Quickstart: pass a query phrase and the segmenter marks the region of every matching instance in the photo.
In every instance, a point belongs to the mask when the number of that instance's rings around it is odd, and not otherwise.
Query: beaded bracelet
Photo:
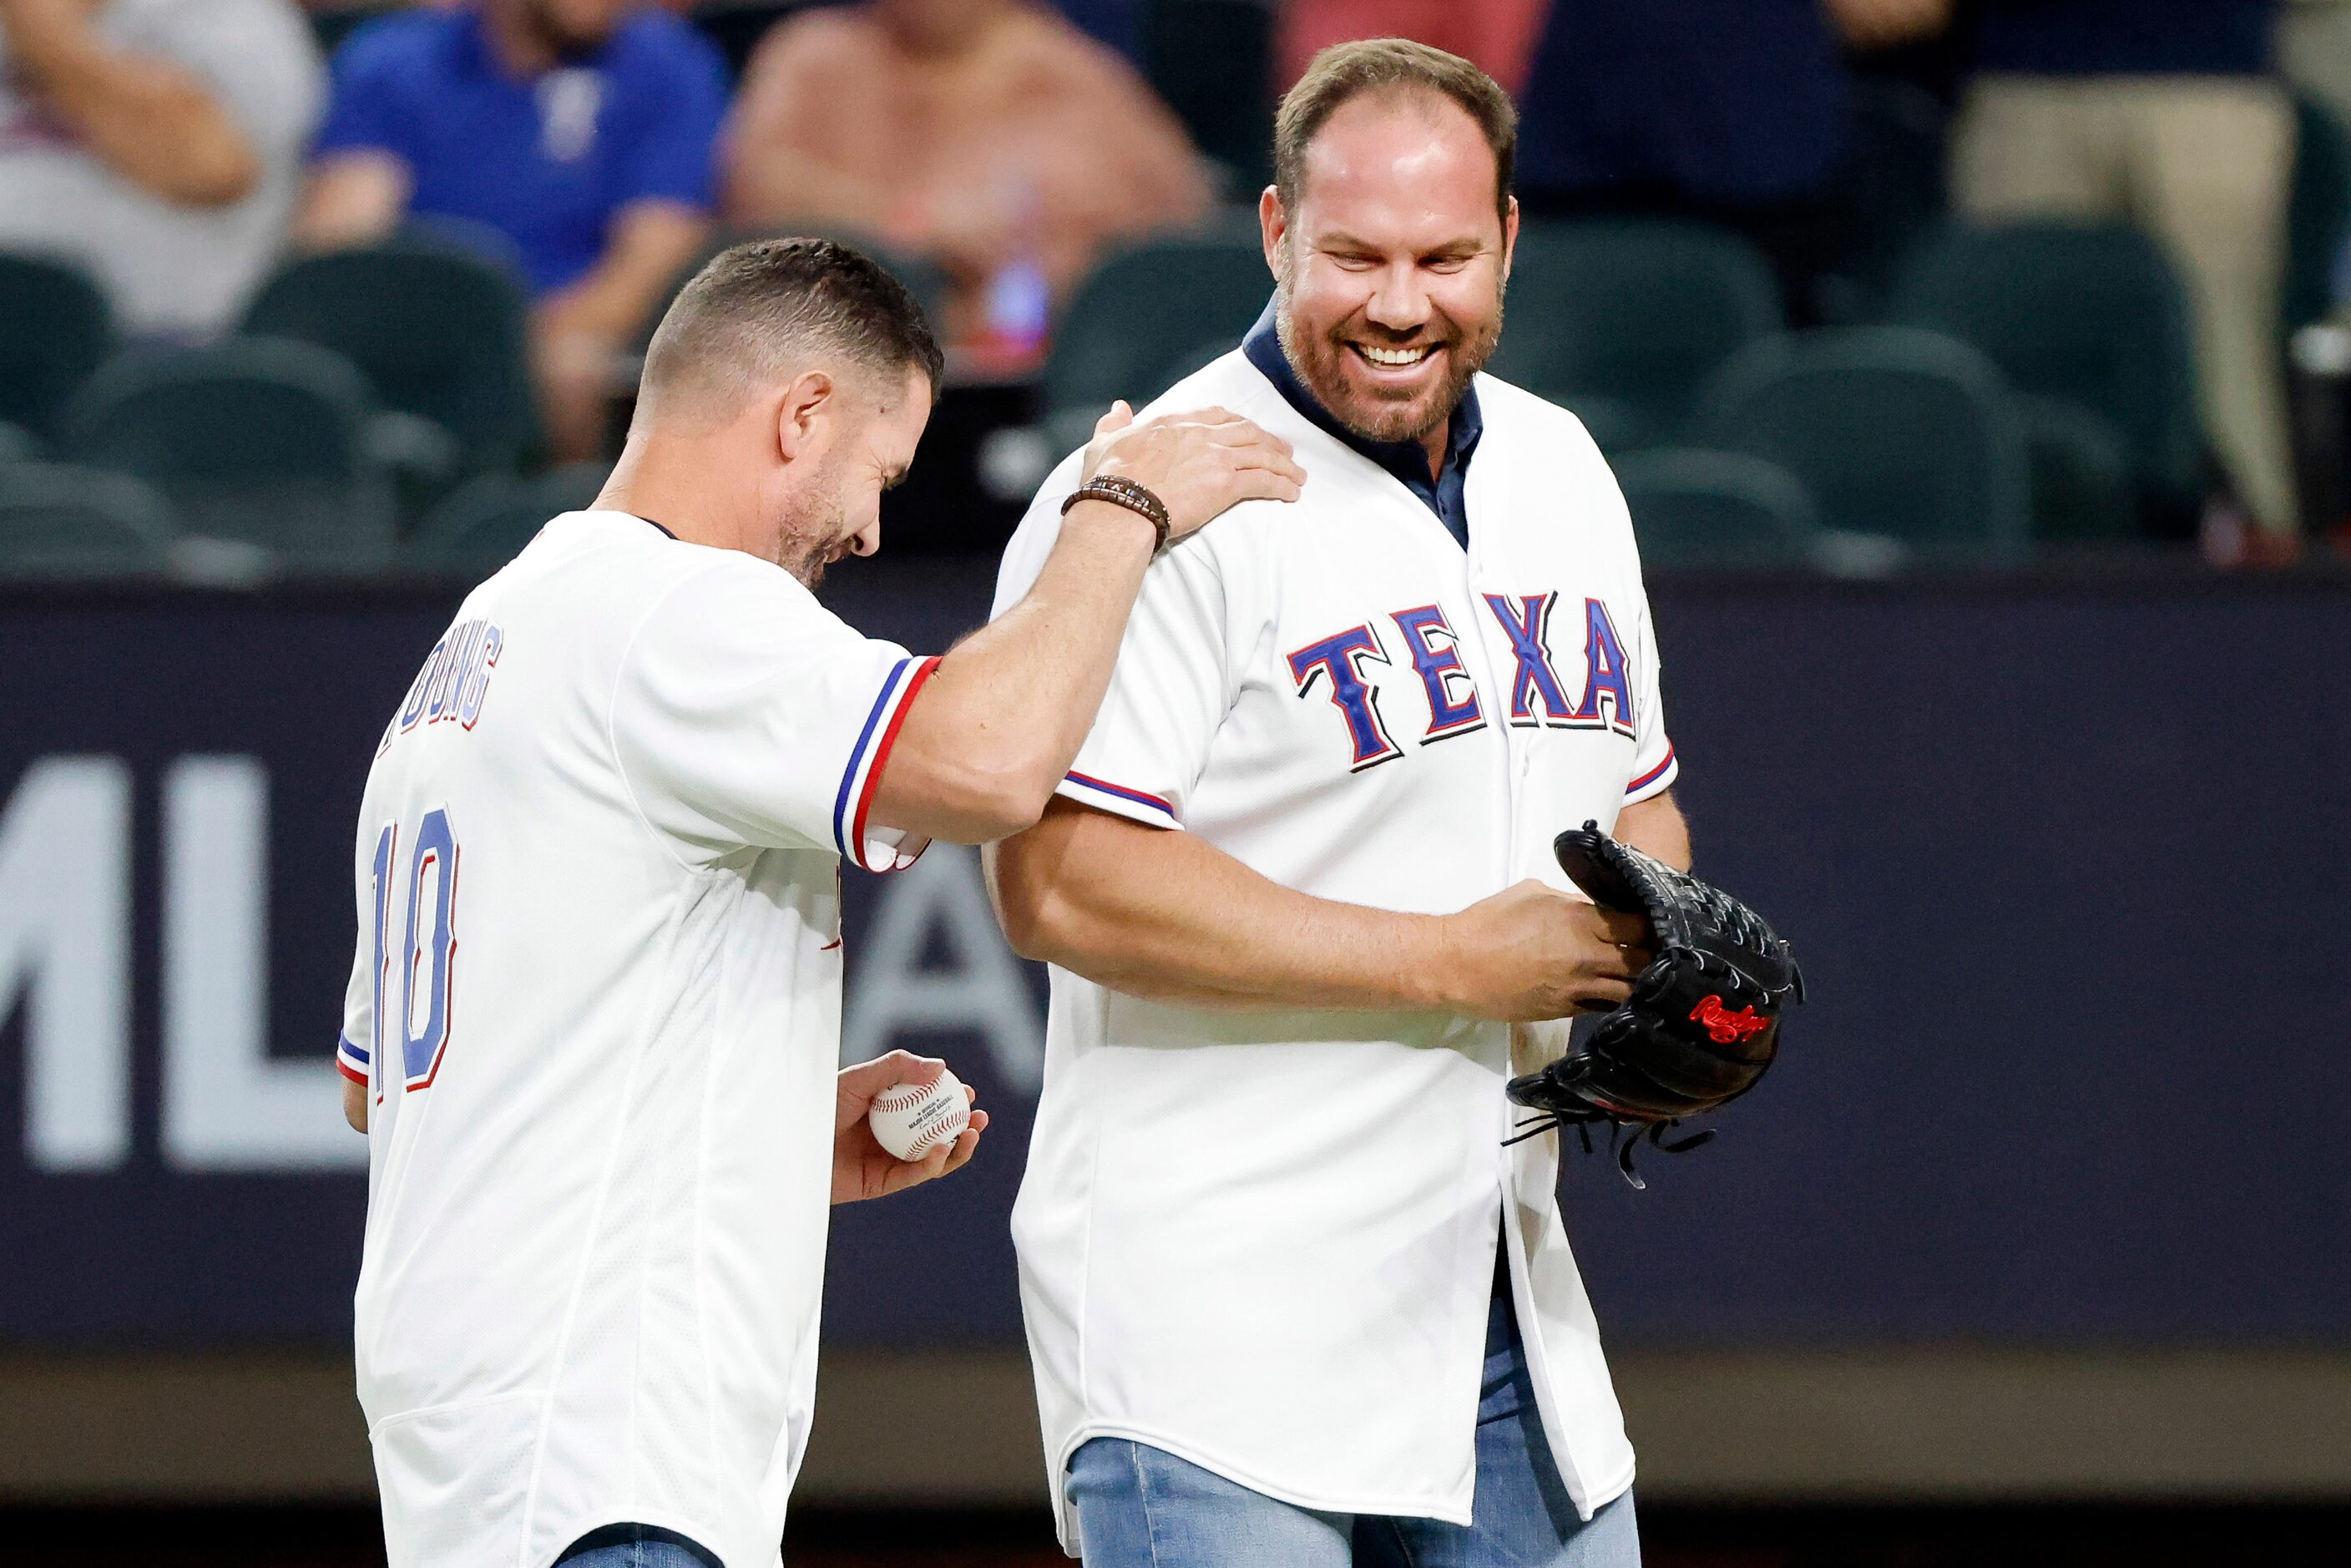
[[[1071,494],[1061,506],[1063,515],[1081,500],[1099,500],[1127,508],[1146,518],[1155,529],[1155,556],[1168,548],[1171,528],[1170,517],[1163,501],[1146,486],[1123,476],[1097,475]]]

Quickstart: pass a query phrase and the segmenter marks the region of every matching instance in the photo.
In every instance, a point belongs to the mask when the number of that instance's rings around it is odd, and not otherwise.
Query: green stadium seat
[[[1229,224],[1219,230],[1162,237],[1113,253],[1077,288],[1056,324],[1043,374],[1043,405],[1059,446],[1061,435],[1083,423],[1078,439],[1113,402],[1123,398],[1138,407],[1208,358],[1236,347],[1262,309],[1274,287],[1258,238]]]
[[[128,476],[42,463],[0,462],[0,579],[68,580],[162,574],[169,569],[172,548],[182,536],[166,502],[152,487]]]
[[[1645,567],[1743,570],[1808,567],[1823,529],[1818,507],[1802,483],[1782,467],[1748,454],[1690,448],[1657,448],[1621,457],[1613,465],[1628,505]]]
[[[2025,444],[2016,413],[1997,367],[1968,344],[1928,331],[1903,328],[1845,328],[1778,338],[1752,346],[1722,368],[1703,395],[1695,429],[1704,444],[1758,455],[1788,469],[1813,494],[1826,527],[1837,532],[1890,537],[1924,560],[1970,564],[2015,561],[2029,552],[2030,497]]]
[[[0,251],[0,418],[44,438],[55,435],[57,417],[73,392],[113,351],[116,340],[110,306],[98,283],[78,266],[57,257]]]
[[[1736,235],[1694,225],[1660,221],[1614,219],[1522,225],[1514,256],[1505,330],[1490,368],[1494,373],[1579,413],[1604,449],[1669,443],[1678,434],[1707,377],[1740,350],[1783,327],[1780,290],[1769,263],[1750,244]]]
[[[2126,442],[2110,420],[2071,402],[2019,394],[2012,399],[2027,444],[2034,536],[2041,539],[2067,542],[2137,540],[2146,536]]]
[[[1272,75],[1272,8],[1261,0],[1142,0],[1137,41],[1146,79],[1184,125],[1196,146],[1222,170],[1228,199],[1253,202],[1271,178],[1270,131],[1274,103]]]
[[[2287,335],[2332,313],[2351,237],[2351,132],[2332,110],[2306,96],[2297,99],[2297,141],[2289,206],[2289,255],[2283,298],[2283,325]]]
[[[1989,356],[2017,392],[2074,402],[2103,417],[2122,434],[2137,484],[2153,497],[2172,497],[2197,488],[2206,451],[2197,403],[2193,352],[2183,292],[2158,245],[2128,226],[2029,223],[1989,227],[1950,225],[1928,238],[1906,263],[1890,307],[1891,320],[1961,339]]]
[[[500,474],[481,476],[442,502],[425,520],[407,549],[410,563],[424,570],[485,577],[511,559],[552,517],[590,507],[611,470],[609,463],[586,462],[562,465],[533,478]]]
[[[341,356],[313,344],[265,339],[236,339],[204,349],[127,352],[104,366],[78,394],[64,416],[62,451],[76,463],[139,476],[162,492],[192,531],[266,548],[294,565],[327,569],[368,566],[387,559],[392,538],[392,511],[385,478],[369,453],[368,428],[373,407],[364,377]]]
[[[307,256],[287,264],[264,284],[246,313],[243,330],[252,336],[301,340],[335,350],[362,371],[382,407],[432,422],[455,439],[465,472],[515,466],[537,448],[539,439],[528,366],[528,299],[517,278],[454,245],[412,239]]]

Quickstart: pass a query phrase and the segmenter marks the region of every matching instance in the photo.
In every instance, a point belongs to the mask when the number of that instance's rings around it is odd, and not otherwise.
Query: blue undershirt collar
[[[1446,454],[1436,480],[1430,479],[1426,450],[1419,441],[1369,441],[1343,426],[1298,378],[1280,346],[1276,323],[1276,304],[1270,301],[1244,340],[1242,350],[1249,361],[1272,382],[1291,405],[1312,423],[1388,472],[1434,512],[1451,534],[1466,548],[1469,532],[1465,497],[1466,471],[1482,434],[1482,416],[1474,383],[1466,389],[1449,419]]]

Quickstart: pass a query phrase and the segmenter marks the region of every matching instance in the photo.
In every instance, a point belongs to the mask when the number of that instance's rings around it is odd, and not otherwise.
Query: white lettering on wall
[[[983,1037],[1000,1082],[1008,1088],[1032,1096],[1042,1083],[1043,1023],[1020,966],[1004,941],[988,903],[974,852],[961,846],[935,845],[912,867],[886,877],[847,1000],[841,1059],[845,1064],[866,1061],[888,1051],[899,1031],[971,1030]],[[951,968],[925,968],[922,957],[935,929],[943,936],[955,961]]]
[[[110,1169],[125,1160],[131,1145],[129,1058],[131,890],[129,855],[131,791],[130,770],[118,758],[57,757],[42,759],[24,774],[0,819],[0,1017],[24,999],[26,1061],[26,1150],[32,1167],[51,1173]]]
[[[249,756],[184,757],[172,763],[164,780],[163,941],[162,945],[163,1151],[172,1165],[184,1170],[279,1170],[365,1168],[368,1145],[350,1132],[340,1111],[340,1080],[324,1050],[309,1060],[274,1061],[267,1052],[268,779],[260,761]]]

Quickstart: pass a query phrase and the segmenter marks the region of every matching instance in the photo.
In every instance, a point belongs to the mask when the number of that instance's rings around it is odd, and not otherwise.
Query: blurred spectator
[[[1537,215],[1651,214],[1718,222],[1743,232],[1769,256],[1781,274],[1792,319],[1802,324],[1817,316],[1813,287],[1852,243],[1852,222],[1835,185],[1850,139],[1850,88],[1839,45],[1876,50],[1939,30],[1949,20],[1949,0],[1689,0],[1666,6],[1650,0],[1563,0],[1554,6],[1537,43],[1523,97],[1519,184],[1528,210]]]
[[[616,351],[631,338],[707,235],[715,137],[725,110],[724,67],[715,49],[683,20],[625,0],[475,0],[460,7],[406,12],[361,27],[335,56],[333,98],[298,225],[302,240],[318,247],[381,239],[410,214],[467,220],[512,239],[534,294],[534,361],[555,456],[587,457],[601,447]]]
[[[1358,39],[1394,37],[1427,44],[1468,58],[1515,94],[1522,88],[1535,39],[1551,0],[1286,0],[1280,7],[1278,50],[1280,89],[1297,81],[1315,55],[1329,46]]]
[[[726,217],[747,229],[803,225],[864,233],[897,249],[937,258],[956,281],[947,335],[965,347],[990,344],[1016,357],[1041,339],[1047,297],[1064,294],[1115,236],[1196,219],[1209,203],[1210,180],[1177,122],[1120,56],[1080,33],[1056,13],[1019,0],[871,0],[865,5],[815,9],[780,22],[760,47],[744,80],[724,152]]]
[[[0,0],[0,246],[64,253],[88,267],[106,287],[131,331],[200,337],[227,327],[280,246],[299,177],[300,154],[323,97],[322,73],[301,12],[280,0]]]
[[[2260,525],[2274,533],[2292,530],[2296,521],[2279,339],[2294,129],[2291,99],[2271,72],[2276,0],[1980,0],[1973,49],[1976,72],[1958,126],[1953,164],[1954,201],[1975,219],[2054,217],[2135,222],[2163,241],[2180,271],[2192,305],[2205,421],[2237,493]]]

